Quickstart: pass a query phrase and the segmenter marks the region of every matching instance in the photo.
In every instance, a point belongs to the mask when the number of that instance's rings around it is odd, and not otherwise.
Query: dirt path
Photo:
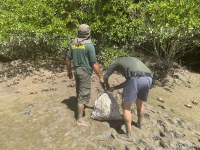
[[[7,78],[3,75],[1,76],[0,91],[0,121],[0,150],[12,150],[16,149],[23,150],[71,150],[75,149],[80,150],[91,150],[95,149],[102,150],[113,150],[156,149],[175,149],[179,150],[188,149],[200,150],[200,85],[199,81],[200,75],[181,71],[179,70],[174,78],[169,78],[165,87],[155,86],[151,89],[148,102],[145,105],[145,109],[144,121],[142,129],[138,129],[134,124],[136,120],[136,113],[135,106],[133,106],[133,125],[132,129],[134,142],[127,142],[120,140],[115,136],[119,133],[124,133],[125,127],[122,121],[97,121],[90,118],[93,109],[86,109],[85,118],[89,124],[89,128],[83,128],[76,126],[76,104],[74,80],[69,80],[66,76],[66,72],[55,73],[42,69],[38,71],[34,71],[27,76],[18,75],[13,78]],[[96,98],[103,92],[98,82],[96,75],[92,76],[92,88],[91,105],[93,105]],[[111,81],[115,84],[122,82],[123,78],[118,75],[113,75]],[[112,94],[116,97],[119,104],[121,103],[121,91],[116,91]],[[186,104],[192,108],[184,106]],[[193,103],[195,100],[198,104]]]

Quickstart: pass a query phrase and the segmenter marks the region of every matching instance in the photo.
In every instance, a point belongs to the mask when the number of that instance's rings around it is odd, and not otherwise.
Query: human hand
[[[102,77],[99,78],[101,84],[105,84],[104,78]]]
[[[113,92],[115,90],[114,87],[109,87],[109,89],[107,89],[111,92]]]

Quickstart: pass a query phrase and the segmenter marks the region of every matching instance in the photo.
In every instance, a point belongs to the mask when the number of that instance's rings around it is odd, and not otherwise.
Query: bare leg
[[[134,141],[132,139],[131,133],[131,129],[132,117],[130,106],[131,108],[131,103],[122,102],[123,115],[124,123],[125,121],[126,131],[126,135],[118,135],[119,138],[130,142]]]
[[[142,100],[138,99],[136,101],[137,111],[138,121],[137,122],[138,128],[141,128],[143,117],[144,110],[144,106]]]
[[[77,106],[78,108],[78,112],[77,125],[83,126],[87,127],[88,126],[83,119],[84,105],[84,104],[78,102]]]

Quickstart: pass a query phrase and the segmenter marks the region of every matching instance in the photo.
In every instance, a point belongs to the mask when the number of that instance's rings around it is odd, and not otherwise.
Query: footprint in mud
[[[159,144],[162,148],[169,148],[169,147],[166,143],[165,141],[161,140],[160,139]]]
[[[161,131],[160,134],[161,137],[167,137],[175,139],[180,138],[182,138],[186,135],[183,133],[179,133],[173,130],[170,131],[166,130],[165,131]]]
[[[170,123],[170,124],[175,125],[175,123],[171,118],[167,117],[164,118]]]
[[[168,129],[172,127],[170,125],[166,123],[161,120],[157,120],[157,122],[162,128],[160,132],[160,136],[163,137],[177,138],[181,138],[185,136],[185,134],[181,133],[179,133],[173,130],[174,129]]]
[[[103,134],[96,137],[98,139],[96,140],[103,141],[108,141],[116,138],[115,137],[112,133],[103,133]]]
[[[26,110],[23,114],[23,116],[30,116],[32,114],[33,104],[30,104]]]
[[[108,145],[104,144],[102,145],[100,145],[98,149],[103,150],[115,150],[117,149],[113,146]]]
[[[177,121],[176,125],[182,128],[184,128],[184,121],[182,120],[177,120]]]
[[[179,133],[173,130],[171,131],[169,131],[171,136],[174,138],[181,138],[185,137],[185,134],[183,133]]]
[[[165,123],[161,120],[157,120],[157,124],[162,127],[164,127],[166,123]]]
[[[177,141],[172,141],[170,142],[170,146],[172,149],[179,150],[195,150],[194,146],[195,147],[192,143],[191,143],[187,141],[183,140],[179,140]]]
[[[144,118],[149,119],[150,119],[150,115],[146,113],[144,113]]]
[[[156,105],[163,109],[167,109],[162,105]]]
[[[129,146],[125,145],[122,145],[120,150],[132,150]]]
[[[152,139],[155,141],[158,141],[159,146],[161,146],[163,148],[168,148],[168,146],[166,142],[161,139],[162,138],[158,136],[154,136]]]
[[[138,150],[139,149],[144,149],[153,150],[157,149],[153,146],[152,146],[148,143],[141,139],[139,139],[136,143],[137,145]]]

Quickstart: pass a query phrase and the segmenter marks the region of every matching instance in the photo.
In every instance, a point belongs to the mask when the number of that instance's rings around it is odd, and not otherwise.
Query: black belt
[[[130,77],[144,77],[145,76],[153,78],[153,74],[152,73],[140,72],[130,72]]]

